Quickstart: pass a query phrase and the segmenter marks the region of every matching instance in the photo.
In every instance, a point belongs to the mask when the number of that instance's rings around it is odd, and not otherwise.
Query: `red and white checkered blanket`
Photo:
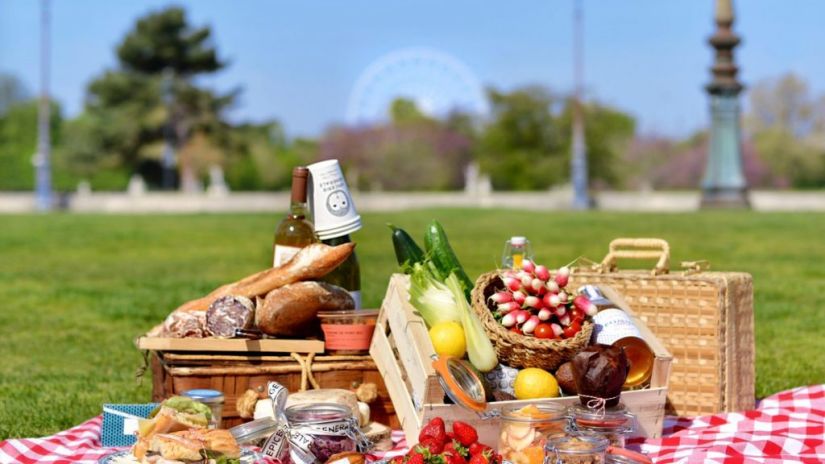
[[[730,413],[692,418],[666,418],[663,438],[633,443],[658,463],[756,463],[779,464],[825,462],[825,384],[789,390],[764,399],[756,410],[739,413]],[[118,449],[100,447],[100,434],[102,418],[99,416],[73,428],[48,437],[31,439],[11,439],[0,442],[0,463],[93,463]],[[390,457],[405,452],[406,443],[401,432],[393,432],[395,449],[386,453],[373,455],[372,458]]]

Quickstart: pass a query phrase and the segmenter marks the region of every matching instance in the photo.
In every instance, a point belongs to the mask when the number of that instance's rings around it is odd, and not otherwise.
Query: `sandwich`
[[[182,431],[206,429],[211,418],[211,409],[207,406],[190,398],[180,396],[176,396],[163,401],[150,415],[148,419],[141,420],[138,425],[138,440],[132,451],[133,455],[140,460],[145,456],[150,447],[152,437],[159,434],[169,434]]]
[[[165,434],[156,434],[151,437],[147,451],[140,459],[141,464],[240,464],[241,450],[235,439],[228,430],[218,429],[209,430],[205,429],[197,429]]]

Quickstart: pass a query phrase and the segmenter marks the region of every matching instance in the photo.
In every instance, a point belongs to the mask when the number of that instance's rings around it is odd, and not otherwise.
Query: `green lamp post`
[[[702,181],[702,194],[701,207],[706,208],[748,208],[747,186],[742,164],[740,114],[739,95],[744,86],[737,80],[738,67],[734,63],[733,50],[740,42],[739,38],[732,30],[734,19],[732,0],[716,0],[715,22],[718,28],[709,41],[715,50],[715,60],[712,68],[713,80],[705,87],[710,96],[711,116],[711,126],[710,141],[705,171]]]

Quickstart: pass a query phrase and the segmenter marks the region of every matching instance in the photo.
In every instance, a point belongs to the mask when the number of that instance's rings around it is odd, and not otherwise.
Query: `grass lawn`
[[[134,380],[142,358],[132,344],[133,338],[163,319],[178,304],[266,266],[271,260],[271,236],[277,215],[110,216],[50,215],[46,216],[0,216],[0,438],[52,434],[100,413],[103,402],[147,402],[152,380]],[[604,255],[609,240],[619,236],[657,236],[669,240],[674,254],[672,261],[703,258],[711,261],[714,269],[752,272],[755,282],[757,365],[757,395],[761,397],[790,387],[825,382],[825,215],[733,213],[666,214],[535,213],[513,211],[435,210],[428,211],[364,215],[364,229],[357,234],[365,306],[378,307],[395,264],[386,221],[406,228],[418,238],[431,218],[442,221],[471,278],[497,265],[504,240],[515,233],[529,236],[540,261],[552,266],[563,265],[582,255],[598,260]]]

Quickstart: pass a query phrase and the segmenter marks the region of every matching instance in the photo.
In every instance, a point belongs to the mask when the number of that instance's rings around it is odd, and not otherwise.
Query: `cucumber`
[[[414,240],[406,231],[391,224],[387,224],[392,230],[392,241],[397,260],[399,265],[405,273],[408,273],[416,263],[420,263],[424,261],[424,252]]]
[[[469,301],[471,291],[474,285],[464,270],[449,242],[446,234],[441,224],[434,219],[427,229],[424,242],[427,255],[434,265],[434,270],[439,278],[445,280],[449,277],[450,273],[455,273]]]

